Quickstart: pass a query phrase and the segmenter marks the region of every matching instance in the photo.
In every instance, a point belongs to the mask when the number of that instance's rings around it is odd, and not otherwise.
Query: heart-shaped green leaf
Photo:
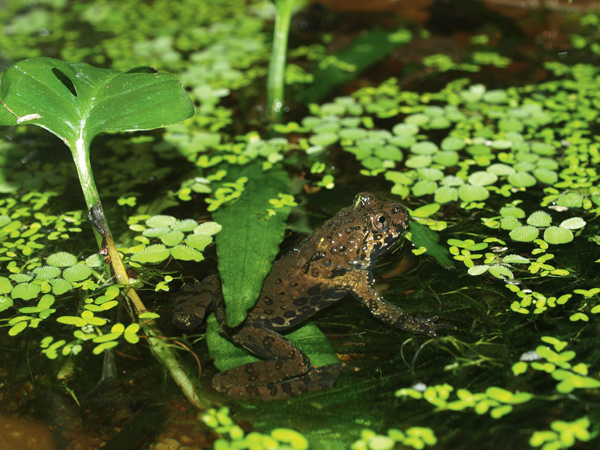
[[[168,73],[156,73],[152,68],[137,68],[124,72],[116,70],[97,68],[84,63],[69,63],[46,57],[23,60],[8,68],[4,74],[0,88],[2,103],[0,110],[0,125],[11,125],[22,123],[34,124],[47,129],[62,139],[73,149],[77,147],[88,147],[95,136],[104,131],[127,131],[152,129],[178,123],[192,116],[194,111],[191,100],[176,78]]]

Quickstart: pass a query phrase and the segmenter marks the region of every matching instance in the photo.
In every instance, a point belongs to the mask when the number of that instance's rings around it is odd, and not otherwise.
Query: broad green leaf
[[[268,211],[272,206],[269,200],[278,197],[278,193],[288,193],[291,182],[287,173],[278,166],[263,173],[260,163],[254,163],[241,167],[230,167],[225,181],[234,181],[244,176],[249,179],[239,200],[228,206],[219,208],[213,213],[213,217],[223,228],[216,238],[219,272],[221,277],[224,297],[227,307],[227,323],[229,327],[236,327],[245,319],[247,310],[254,305],[262,288],[263,283],[279,250],[279,246],[283,239],[287,217],[290,211],[289,207],[277,208],[275,215],[270,215]]]
[[[537,228],[530,226],[523,226],[512,230],[509,234],[512,240],[516,241],[525,242],[530,242],[536,239],[539,235],[539,231]]]
[[[171,232],[171,228],[167,226],[163,226],[165,227],[156,227],[145,229],[142,234],[143,236],[148,237],[159,237],[163,235]]]
[[[536,180],[533,176],[526,172],[522,171],[518,171],[508,176],[508,182],[516,187],[530,187],[536,185]]]
[[[183,240],[185,236],[183,232],[179,231],[172,231],[170,232],[160,236],[160,239],[162,243],[170,247],[180,244]]]
[[[528,259],[521,256],[519,255],[512,254],[505,256],[501,259],[504,263],[513,264],[528,264],[530,261]]]
[[[54,295],[61,295],[67,292],[72,289],[72,285],[67,281],[61,278],[57,278],[49,281],[52,286],[52,291]]]
[[[208,245],[212,243],[213,240],[211,236],[204,234],[193,234],[188,236],[187,236],[184,242],[189,246],[199,251],[203,251]]]
[[[217,368],[222,371],[234,367],[248,363],[259,361],[260,359],[244,349],[237,346],[225,338],[217,331],[218,323],[214,314],[211,314],[207,320],[207,331],[206,338],[211,357],[215,360],[214,362]],[[329,341],[316,325],[309,321],[296,330],[286,335],[285,338],[288,339],[308,355],[313,366],[321,366],[334,363],[338,363],[339,361],[333,350]]]
[[[491,265],[489,268],[489,272],[494,276],[497,278],[506,279],[513,279],[514,277],[513,273],[506,266],[500,265]]]
[[[497,181],[498,177],[494,174],[486,171],[477,171],[470,175],[468,179],[469,183],[475,186],[485,186],[493,184]]]
[[[192,219],[186,219],[184,220],[178,221],[170,226],[170,227],[173,231],[190,232],[194,231],[194,230],[198,225],[197,221]]]
[[[30,300],[37,297],[41,290],[40,286],[36,284],[21,283],[14,287],[11,293],[12,298],[15,299],[19,298],[25,300]]]
[[[518,219],[521,218],[525,218],[526,215],[524,210],[520,208],[512,206],[507,206],[500,209],[500,215],[503,217],[514,217]]]
[[[146,220],[146,225],[151,228],[161,228],[168,227],[176,223],[177,219],[175,217],[168,215],[156,215]]]
[[[583,228],[586,224],[586,223],[582,218],[578,217],[572,217],[574,218],[567,219],[562,222],[561,221],[560,227],[563,227],[572,230]]]
[[[4,277],[0,277],[0,294],[7,294],[11,292],[13,288],[11,281],[8,278]]]
[[[486,200],[489,196],[489,191],[485,187],[481,186],[475,186],[468,184],[466,184],[459,187],[458,192],[459,197],[462,201],[469,202],[475,202],[482,201]]]
[[[445,186],[443,186],[436,189],[434,199],[435,203],[446,203],[458,200],[458,192],[456,188]]]
[[[68,63],[52,58],[43,57],[24,60],[8,68],[3,75],[0,89],[3,105],[0,121],[0,125],[13,125],[19,123],[35,124],[49,130],[67,143],[71,149],[87,147],[96,135],[104,131],[128,131],[154,129],[180,122],[192,116],[194,111],[191,100],[177,79],[169,74],[134,70],[127,72],[97,68],[84,63]]]
[[[163,244],[154,244],[156,245],[151,245],[134,254],[131,258],[132,262],[133,261],[144,263],[156,263],[166,260],[170,255],[170,250],[166,248]]]
[[[197,226],[194,230],[194,234],[199,234],[214,235],[221,231],[222,227],[221,225],[215,222],[204,222]]]
[[[13,300],[10,298],[4,296],[0,296],[0,312],[4,311],[9,308],[13,306]]]
[[[560,226],[558,227],[554,226],[546,229],[544,233],[544,240],[551,244],[562,244],[567,243],[573,241],[574,237],[572,232],[568,229],[564,227]]]
[[[60,269],[56,267],[52,266],[44,266],[33,269],[33,273],[36,274],[37,279],[45,280],[48,279],[52,279],[58,277],[61,273]]]
[[[92,271],[90,267],[84,264],[77,264],[64,270],[63,274],[63,278],[71,283],[81,281],[87,278],[91,275]]]
[[[180,260],[189,261],[194,261],[199,262],[203,260],[204,256],[197,250],[193,248],[186,245],[177,245],[171,248],[171,256],[176,259]]]
[[[77,264],[77,257],[69,253],[65,252],[59,252],[48,256],[46,261],[48,265],[56,267],[69,267]]]
[[[411,241],[416,248],[423,247],[427,249],[426,254],[433,256],[441,266],[447,269],[454,268],[454,263],[450,258],[447,248],[439,244],[439,234],[425,226],[413,220],[410,222],[409,229],[412,235]]]
[[[539,227],[546,227],[550,226],[552,220],[551,216],[547,213],[543,211],[536,211],[529,216],[527,220],[527,224],[532,226]]]

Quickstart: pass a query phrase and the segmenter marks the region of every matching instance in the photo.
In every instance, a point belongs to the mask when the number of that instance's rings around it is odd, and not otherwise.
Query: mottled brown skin
[[[259,299],[242,324],[234,329],[227,327],[225,319],[225,309],[218,275],[210,276],[198,285],[187,285],[179,296],[172,321],[181,329],[192,329],[199,325],[209,308],[215,311],[222,334],[265,360],[232,368],[213,377],[213,386],[217,391],[240,397],[282,398],[330,387],[339,375],[343,364],[333,364],[318,368],[311,367],[309,358],[297,347],[278,333],[301,322],[350,293],[366,305],[374,316],[397,328],[434,337],[437,329],[449,327],[434,323],[437,317],[424,319],[420,316],[414,318],[398,307],[387,302],[374,288],[373,270],[377,257],[389,249],[408,227],[409,215],[406,208],[398,202],[379,202],[371,193],[358,194],[352,205],[342,210],[296,248],[274,263],[271,271],[265,280]]]

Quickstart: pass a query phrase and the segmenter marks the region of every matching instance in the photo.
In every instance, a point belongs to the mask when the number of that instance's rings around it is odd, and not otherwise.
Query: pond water
[[[61,141],[40,127],[7,127],[1,130],[0,237],[0,405],[3,449],[306,448],[302,439],[281,427],[302,433],[312,449],[598,448],[598,295],[600,293],[600,145],[597,140],[600,74],[598,69],[600,16],[583,2],[529,8],[529,4],[498,5],[498,2],[313,2],[292,18],[286,111],[281,123],[273,126],[265,117],[265,90],[273,18],[264,2],[9,2],[0,18],[3,68],[36,55],[123,69],[150,63],[160,71],[176,74],[196,104],[196,115],[183,125],[135,134],[102,133],[92,144],[92,166],[116,244],[141,283],[136,288],[164,337],[177,349],[206,404],[213,406],[212,419],[192,407],[143,339],[133,344],[121,329],[109,351],[79,332],[110,335],[113,324],[132,324],[126,307],[101,307],[117,298],[99,264],[72,281],[63,273],[81,265],[98,251],[71,157]],[[225,227],[214,239],[234,255],[233,262],[248,258],[255,245],[279,247],[279,256],[298,246],[302,239],[351,202],[358,192],[373,192],[381,200],[397,200],[409,207],[413,216],[409,240],[402,240],[379,259],[375,272],[376,288],[389,301],[415,316],[439,316],[438,322],[457,327],[440,330],[436,339],[395,329],[376,319],[350,295],[310,318],[332,346],[323,351],[350,367],[359,369],[343,371],[333,388],[268,403],[261,400],[239,400],[216,394],[209,381],[217,373],[206,325],[184,333],[171,323],[175,294],[183,285],[220,271],[214,243],[203,248],[203,261],[174,257],[152,263],[135,257],[139,246],[165,243],[171,225],[151,225],[157,214],[200,223],[215,220]],[[68,251],[82,264],[53,265],[48,256]],[[75,319],[86,309],[109,322],[82,326]],[[262,236],[259,225],[278,217],[282,225],[270,231],[281,239]],[[257,220],[250,218],[259,199],[276,198]],[[61,276],[38,275],[41,266],[56,268]],[[207,197],[224,204],[213,215]],[[238,189],[241,201],[222,199]],[[252,446],[242,435],[259,432]],[[295,205],[277,204],[291,194]],[[44,294],[56,301],[43,307]],[[221,211],[236,210],[233,220]]]

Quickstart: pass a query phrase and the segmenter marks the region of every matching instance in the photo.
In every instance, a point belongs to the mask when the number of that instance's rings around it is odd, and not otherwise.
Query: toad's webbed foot
[[[456,327],[451,325],[445,324],[438,324],[434,323],[438,318],[438,316],[433,316],[426,319],[419,315],[414,318],[416,328],[412,331],[418,333],[425,334],[432,337],[437,337],[436,331],[442,329],[451,329],[456,330]]]

